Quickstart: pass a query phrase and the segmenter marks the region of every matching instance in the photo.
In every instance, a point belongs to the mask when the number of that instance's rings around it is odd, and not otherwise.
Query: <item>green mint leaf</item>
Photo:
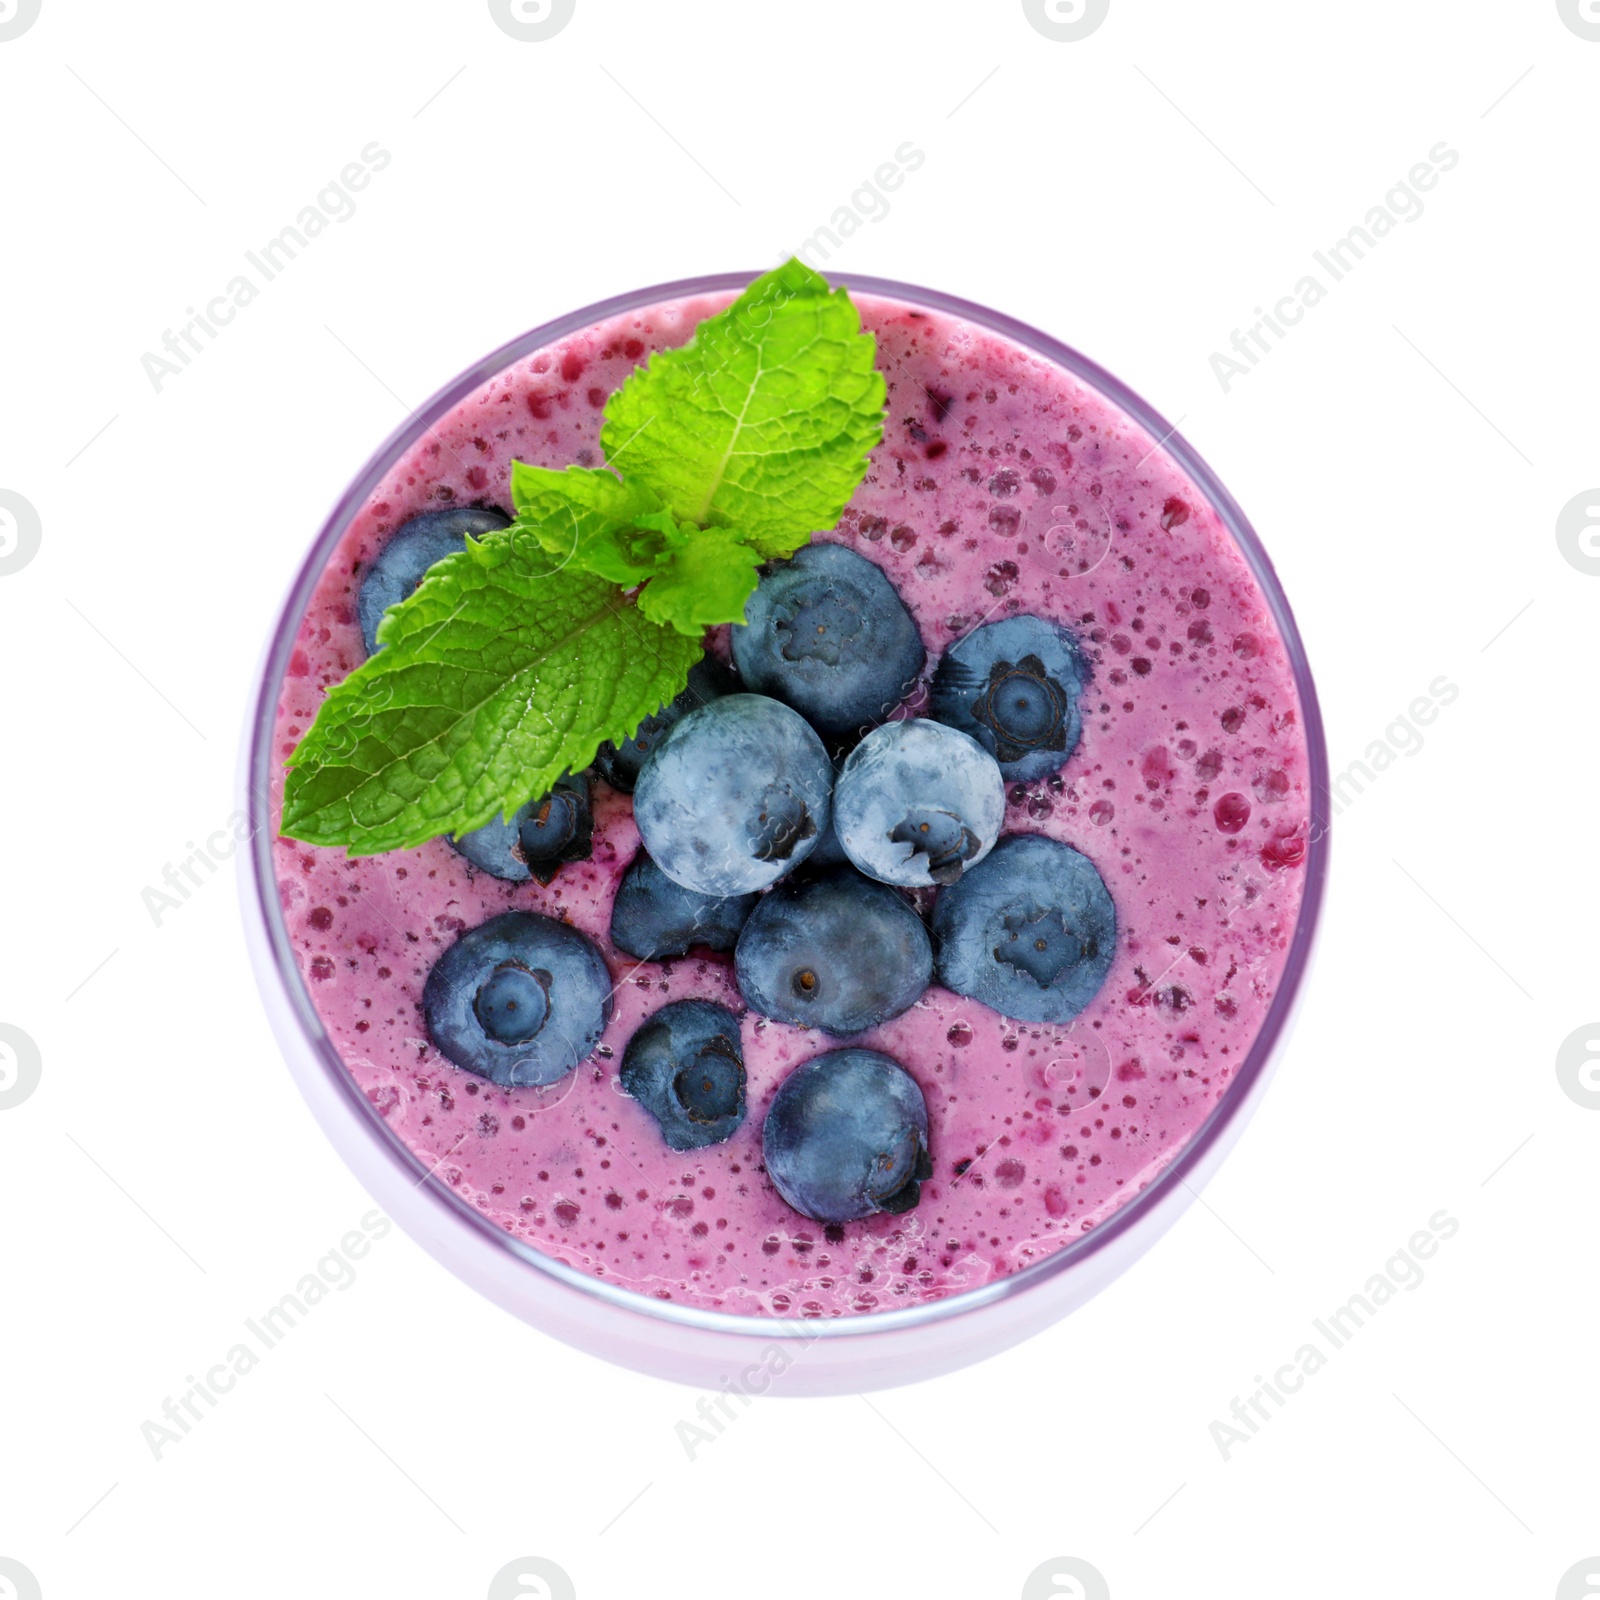
[[[602,739],[621,740],[684,686],[702,643],[649,620],[605,578],[558,565],[538,542],[516,527],[487,537],[434,566],[411,597],[386,615],[382,649],[332,690],[291,759],[280,833],[312,845],[345,845],[354,856],[412,847],[443,833],[465,833],[547,791],[561,774],[589,766]]]
[[[560,472],[513,461],[510,486],[518,530],[531,535],[559,567],[571,566],[607,579],[623,587],[631,587],[664,570],[686,538],[657,495],[641,482],[621,480],[609,471],[571,467]]]
[[[637,603],[647,619],[697,638],[711,625],[743,620],[745,602],[755,586],[761,557],[736,530],[680,524],[649,488],[606,471],[571,468],[560,472],[513,462],[511,487],[517,518],[513,528],[532,536],[558,566],[578,568],[627,587],[645,584]]]
[[[651,620],[698,640],[708,626],[744,621],[746,602],[756,587],[762,556],[733,529],[716,527],[690,531],[686,544],[676,552],[669,567],[646,584],[638,596],[639,610]]]
[[[611,396],[601,434],[610,469],[512,467],[513,524],[437,564],[410,598],[387,613],[378,631],[382,650],[331,691],[288,765],[282,836],[365,855],[418,845],[441,833],[465,833],[547,791],[561,774],[588,766],[602,740],[622,741],[684,686],[708,626],[741,620],[761,562],[793,554],[815,531],[835,527],[883,433],[885,383],[875,368],[875,345],[846,294],[794,259],[756,282],[725,311],[701,324],[686,347],[659,353]]]
[[[848,296],[795,259],[756,280],[729,308],[699,324],[688,345],[657,353],[613,394],[607,406],[601,440],[610,463],[629,482],[647,484],[682,522],[738,528],[748,543],[767,559],[792,554],[816,531],[832,528],[865,474],[868,454],[882,439],[886,388],[874,365],[875,345]]]

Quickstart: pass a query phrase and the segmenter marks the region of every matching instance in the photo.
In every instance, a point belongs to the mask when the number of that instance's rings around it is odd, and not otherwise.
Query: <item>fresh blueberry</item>
[[[612,982],[603,957],[594,942],[574,927],[532,912],[508,912],[462,934],[436,961],[423,987],[423,1011],[428,1032],[438,1050],[456,1065],[504,1087],[548,1085],[570,1072],[594,1050],[612,1013]]]
[[[1010,1019],[1027,1022],[1069,1023],[1091,1002],[1105,981],[1116,953],[1117,915],[1110,894],[1094,863],[1071,847],[1041,835],[1020,834],[1003,836],[988,857],[939,894],[931,921],[941,983],[949,990],[979,1001]]]
[[[501,1044],[523,1044],[538,1034],[548,1019],[550,1007],[548,992],[538,975],[523,966],[506,961],[497,967],[478,991],[473,1004],[474,1014],[487,1035]]]
[[[989,852],[1000,832],[1006,805],[1004,783],[994,758],[968,734],[929,719],[911,719],[886,723],[867,735],[846,760],[834,787],[834,828],[848,857],[861,871],[883,882],[910,887],[952,883]]]
[[[758,896],[753,893],[723,898],[702,895],[673,882],[642,849],[628,868],[614,896],[610,927],[611,942],[620,950],[641,960],[658,961],[685,954],[690,947],[700,945],[716,951],[731,951]]]
[[[900,1214],[918,1205],[921,1182],[932,1176],[926,1103],[917,1082],[891,1057],[868,1049],[849,1048],[832,1051],[800,1065],[783,1080],[767,1114],[762,1136],[766,1172],[784,1201],[795,1210],[818,1222],[844,1223],[881,1212]]]
[[[458,836],[446,835],[446,842],[476,868],[504,881],[525,882],[532,876],[520,853],[519,830],[522,819],[532,807],[533,801],[515,813],[509,822],[497,816],[476,830]]]
[[[665,706],[644,720],[631,738],[618,745],[608,741],[600,746],[594,764],[601,777],[621,793],[633,793],[643,763],[664,732],[691,710],[737,690],[738,680],[730,669],[716,657],[707,655],[690,670],[685,688]]]
[[[925,665],[925,650],[916,622],[882,571],[872,562],[840,544],[809,544],[764,577],[746,607],[746,623],[731,630],[734,661],[748,686],[792,705],[825,737],[833,738],[877,724],[905,699]]]
[[[548,886],[563,864],[591,858],[593,817],[587,776],[563,776],[549,793],[527,803],[507,822],[497,817],[478,829],[460,836],[447,836],[452,847],[476,867],[500,879],[521,882],[534,878]]]
[[[1075,750],[1082,730],[1079,701],[1090,678],[1088,662],[1074,636],[1064,628],[1032,615],[1019,615],[977,628],[947,649],[934,672],[930,696],[930,716],[971,735],[994,755],[1006,780],[1026,783],[1060,769]]]
[[[799,1026],[815,1026],[837,1036],[849,1037],[903,1013],[924,993],[932,977],[932,951],[927,931],[915,911],[897,891],[844,867],[786,882],[761,899],[740,934],[735,955],[737,983],[747,1004],[769,1018]]]
[[[830,819],[829,825],[819,834],[815,846],[806,859],[806,869],[810,871],[836,866],[847,866],[851,863],[839,838],[834,820]]]
[[[520,849],[532,872],[542,884],[549,884],[563,864],[591,858],[593,818],[589,784],[586,774],[562,776],[550,792],[531,804],[519,824]]]
[[[480,537],[508,526],[510,520],[497,510],[474,507],[459,507],[420,514],[404,523],[393,534],[368,569],[362,581],[357,600],[358,620],[368,655],[379,649],[376,638],[379,622],[389,608],[408,598],[416,590],[428,568],[465,548],[466,536]]]
[[[666,1145],[679,1152],[725,1142],[745,1120],[745,1079],[738,1019],[725,1007],[705,1000],[691,999],[667,1004],[639,1026],[626,1047],[620,1073],[622,1088],[656,1119]]]
[[[634,799],[634,818],[648,853],[667,876],[683,886],[709,896],[726,897],[763,889],[807,857],[830,820],[833,770],[820,739],[800,715],[774,699],[743,693],[719,698],[683,716],[662,737],[640,771]]]

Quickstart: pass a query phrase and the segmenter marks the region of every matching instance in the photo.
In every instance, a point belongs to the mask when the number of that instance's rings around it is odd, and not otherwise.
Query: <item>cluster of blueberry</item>
[[[1006,780],[1029,781],[1060,768],[1078,743],[1087,666],[1074,638],[1060,626],[1027,614],[980,626],[948,648],[931,676],[926,717],[895,718],[927,665],[919,628],[881,569],[845,546],[812,543],[764,577],[732,637],[733,670],[709,655],[692,671],[687,688],[621,745],[602,747],[594,770],[632,800],[643,847],[620,882],[611,912],[611,942],[639,960],[665,960],[699,946],[733,954],[738,991],[756,1013],[847,1040],[908,1010],[933,981],[1019,1021],[1067,1023],[1098,993],[1114,957],[1117,915],[1102,878],[1087,857],[1042,834],[1002,834]],[[613,984],[600,949],[580,930],[534,912],[508,912],[462,934],[431,969],[422,1000],[430,1037],[451,1062],[503,1086],[551,1084],[595,1050],[612,1013]],[[914,1207],[929,1167],[927,1108],[915,1080],[888,1055],[853,1046],[831,1050],[797,1068],[782,1082],[763,1126],[765,1168],[785,1202],[810,1218],[833,1223]],[[621,1063],[621,1086],[654,1118],[668,1147],[686,1151],[726,1141],[744,1121],[746,1088],[738,1019],[723,1005],[695,998],[667,1004],[636,1029]],[[480,870],[508,880],[549,882],[562,863],[588,857],[592,824],[588,774],[577,774],[515,813],[449,843]],[[370,649],[381,609],[410,593],[430,563],[501,520],[493,513],[467,509],[421,516],[397,533],[367,576],[358,607]],[[937,889],[926,922],[913,895]]]

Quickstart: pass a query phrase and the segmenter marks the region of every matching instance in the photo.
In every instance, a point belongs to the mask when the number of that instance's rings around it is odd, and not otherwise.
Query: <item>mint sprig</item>
[[[511,493],[517,521],[560,566],[571,565],[629,588],[664,571],[685,538],[657,495],[641,481],[625,481],[608,471],[572,467],[559,471],[513,462],[511,474]]]
[[[649,619],[700,639],[708,626],[743,620],[746,602],[757,585],[761,554],[738,529],[713,527],[695,530],[664,571],[643,586],[638,597],[639,610]]]
[[[590,764],[602,739],[626,739],[646,714],[677,694],[702,650],[699,641],[647,622],[611,581],[587,573],[556,569],[544,551],[524,537],[485,538],[434,566],[412,598],[387,613],[379,632],[384,647],[332,691],[295,754],[284,806],[283,832],[306,843],[347,846],[353,856],[411,847],[444,832],[465,833],[547,791],[561,774]]]
[[[412,596],[386,613],[377,636],[383,648],[332,690],[289,762],[281,826],[283,836],[365,855],[417,845],[442,833],[466,833],[546,792],[559,776],[589,765],[603,740],[621,741],[684,687],[709,625],[741,621],[762,561],[790,555],[819,530],[835,526],[882,435],[885,386],[874,366],[875,346],[848,297],[796,260],[760,278],[726,310],[702,323],[686,346],[657,353],[609,398],[601,437],[610,468],[552,470],[515,462],[509,486],[515,521],[432,567]]]
[[[866,458],[882,437],[885,383],[875,367],[875,340],[861,330],[859,314],[844,290],[830,291],[824,278],[795,259],[755,282],[728,310],[702,324],[687,347],[655,355],[607,404],[601,440],[609,460],[624,476],[647,482],[679,518],[695,524],[733,527],[766,558],[792,555],[815,531],[833,527],[866,470]]]

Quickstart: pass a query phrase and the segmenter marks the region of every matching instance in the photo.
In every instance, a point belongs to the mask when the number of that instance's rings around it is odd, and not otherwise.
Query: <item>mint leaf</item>
[[[513,461],[511,487],[517,517],[513,530],[533,537],[558,567],[572,567],[601,576],[625,587],[646,585],[638,597],[639,610],[652,621],[698,639],[707,626],[743,620],[745,603],[755,586],[761,557],[736,530],[680,524],[648,487],[605,471],[577,468],[555,471]]]
[[[284,836],[366,855],[471,830],[547,791],[561,774],[588,766],[602,740],[623,741],[684,686],[708,626],[741,620],[761,562],[792,554],[817,530],[835,527],[882,437],[885,384],[874,366],[875,346],[848,297],[795,259],[754,282],[726,311],[702,323],[686,347],[659,353],[610,397],[602,433],[610,470],[512,466],[513,524],[433,566],[413,596],[387,612],[377,635],[384,648],[332,690],[290,761],[280,831]]]
[[[683,523],[734,527],[765,559],[792,554],[817,530],[832,528],[866,472],[868,454],[882,439],[886,387],[874,364],[875,340],[861,329],[859,314],[844,290],[830,291],[825,279],[795,259],[756,280],[729,308],[699,325],[688,345],[656,354],[615,392],[607,406],[601,440],[610,463],[628,482],[648,485]]]
[[[587,767],[603,739],[621,740],[684,686],[689,669],[702,655],[700,641],[650,621],[605,578],[558,566],[537,541],[516,527],[490,536],[435,565],[412,596],[387,614],[380,634],[385,647],[329,692],[313,726],[291,758],[280,832],[309,844],[346,845],[353,856],[415,846],[440,834],[467,832],[547,791],[559,775]]]
[[[674,552],[687,538],[653,491],[640,482],[621,480],[608,471],[572,467],[559,472],[513,461],[511,487],[517,529],[533,536],[558,567],[573,566],[630,588],[669,566]]]
[[[649,619],[698,640],[708,626],[744,621],[746,601],[757,585],[761,556],[732,528],[691,529],[685,544],[676,552],[669,567],[648,582],[637,597],[640,611]]]

